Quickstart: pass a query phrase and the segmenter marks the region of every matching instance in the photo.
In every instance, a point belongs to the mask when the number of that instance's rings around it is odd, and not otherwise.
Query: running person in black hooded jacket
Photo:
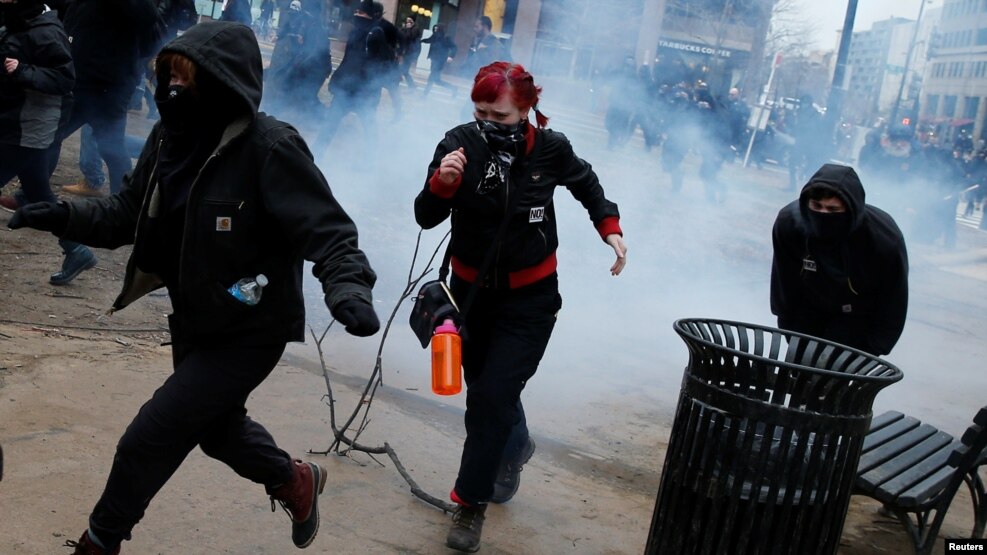
[[[293,523],[292,538],[298,548],[312,543],[319,525],[317,498],[327,480],[324,467],[294,459],[276,444],[269,431],[246,415],[245,400],[276,366],[288,341],[303,341],[305,317],[302,290],[303,258],[314,262],[313,273],[322,283],[329,312],[353,335],[370,336],[380,328],[370,293],[376,277],[359,245],[356,227],[335,199],[302,139],[292,127],[256,111],[261,99],[262,67],[260,49],[249,26],[224,22],[208,22],[194,26],[163,48],[156,61],[158,82],[155,95],[161,115],[121,192],[101,200],[32,204],[18,210],[9,225],[52,231],[60,236],[109,249],[133,243],[122,290],[112,309],[121,309],[157,287],[167,287],[174,311],[169,317],[175,371],[140,410],[119,442],[104,492],[90,516],[90,526],[76,545],[76,554],[116,553],[156,494],[195,446],[261,486],[289,512]],[[243,304],[226,290],[240,279],[261,274],[269,279],[258,305]]]
[[[774,255],[771,278],[771,310],[778,318],[778,327],[838,342],[878,356],[889,353],[901,335],[907,311],[908,293],[908,262],[904,239],[894,220],[886,212],[865,203],[864,189],[855,171],[847,166],[825,164],[817,171],[803,188],[799,199],[784,207],[779,213],[773,228]]]

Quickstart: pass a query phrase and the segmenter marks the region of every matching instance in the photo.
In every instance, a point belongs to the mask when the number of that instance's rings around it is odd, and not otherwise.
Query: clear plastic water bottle
[[[243,278],[229,288],[229,293],[238,300],[248,305],[252,306],[258,304],[261,298],[262,289],[268,285],[268,280],[264,274],[259,274],[254,278]]]
[[[447,319],[436,328],[431,341],[432,363],[432,386],[433,392],[439,395],[456,395],[462,390],[461,357],[461,338],[453,320]]]

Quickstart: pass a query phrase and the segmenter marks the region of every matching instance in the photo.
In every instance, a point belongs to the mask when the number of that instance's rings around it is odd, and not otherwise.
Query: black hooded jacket
[[[495,285],[510,283],[510,275],[525,272],[553,260],[559,244],[554,202],[556,187],[566,187],[577,201],[583,205],[602,239],[612,233],[620,233],[618,206],[607,199],[597,176],[590,165],[575,154],[569,141],[563,134],[546,129],[535,129],[529,125],[526,144],[530,145],[526,153],[516,158],[511,166],[508,184],[488,193],[478,191],[487,163],[494,156],[474,121],[449,130],[436,148],[429,170],[429,178],[414,204],[416,222],[425,229],[434,228],[452,215],[453,222],[450,246],[454,273],[463,268],[479,269],[492,246],[508,208],[513,204],[507,229],[486,277]],[[463,147],[468,161],[461,177],[461,184],[451,194],[437,194],[436,182],[437,171],[444,155]],[[518,194],[522,195],[512,204],[511,199]],[[460,275],[471,281],[469,275]]]
[[[101,91],[116,87],[135,87],[142,70],[140,63],[142,40],[150,34],[158,17],[156,4],[151,0],[72,0],[65,3],[64,25],[71,42],[71,53],[77,70],[76,90]]]
[[[71,104],[71,93],[76,76],[67,37],[55,12],[49,11],[24,21],[22,26],[0,28],[0,59],[9,58],[18,60],[19,65],[12,74],[0,69],[0,144],[36,148],[47,148],[53,143],[61,116]]]
[[[166,241],[177,249],[177,271],[167,279],[175,314],[169,320],[178,340],[193,343],[215,340],[270,343],[303,340],[305,319],[302,283],[303,259],[314,262],[313,273],[323,285],[328,305],[334,309],[345,299],[358,298],[368,303],[376,277],[359,245],[356,227],[334,197],[301,137],[293,127],[256,111],[261,99],[262,77],[261,53],[251,29],[243,25],[224,22],[205,22],[192,27],[161,50],[183,55],[196,62],[198,75],[205,73],[220,83],[228,105],[242,108],[226,127],[188,189],[181,226]],[[158,123],[152,131],[131,176],[126,177],[122,191],[108,198],[71,202],[69,224],[62,237],[108,249],[134,243],[122,290],[112,307],[118,310],[164,284],[163,273],[151,271],[139,261],[152,260],[160,247],[160,227],[154,224],[169,208],[159,170],[161,146],[168,133]],[[240,279],[264,273],[269,280],[259,304],[250,307],[233,298],[226,290]],[[167,251],[160,255],[167,265]]]
[[[905,322],[908,299],[908,260],[903,236],[891,216],[878,208],[865,204],[864,189],[855,171],[851,167],[826,164],[810,178],[799,199],[784,207],[779,213],[773,228],[774,255],[771,277],[771,310],[778,318],[778,327],[823,338],[879,355],[888,354],[899,338]],[[822,239],[810,221],[806,188],[816,183],[825,183],[834,189],[847,207],[847,226],[841,239]]]

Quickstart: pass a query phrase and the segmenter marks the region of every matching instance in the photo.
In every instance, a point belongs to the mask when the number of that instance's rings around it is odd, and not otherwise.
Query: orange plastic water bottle
[[[452,319],[447,319],[436,328],[431,340],[432,364],[432,389],[435,394],[442,395],[456,395],[462,390],[461,357],[461,338]]]

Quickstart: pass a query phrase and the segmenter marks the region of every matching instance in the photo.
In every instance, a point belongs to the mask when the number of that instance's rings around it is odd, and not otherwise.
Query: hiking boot
[[[69,193],[77,196],[94,197],[99,197],[104,196],[100,187],[93,187],[86,181],[81,181],[74,184],[66,185],[62,187],[62,192]]]
[[[64,547],[71,547],[76,548],[71,555],[118,555],[120,552],[120,547],[118,544],[112,551],[99,546],[90,538],[88,529],[86,530],[78,542],[70,540],[66,540]]]
[[[306,548],[312,543],[319,529],[318,495],[323,492],[327,478],[326,469],[313,463],[307,463],[297,459],[292,461],[293,475],[290,481],[269,491],[271,499],[272,512],[275,508],[274,502],[278,501],[282,507],[288,514],[292,521],[292,539],[297,548]]]
[[[523,465],[530,459],[535,450],[535,443],[529,436],[521,452],[515,460],[502,465],[494,484],[494,491],[490,501],[497,504],[505,503],[511,500],[518,490],[520,479],[520,474],[523,469]]]
[[[480,548],[482,528],[485,516],[486,504],[472,506],[464,505],[459,505],[452,517],[453,523],[446,540],[446,546],[457,551],[472,553],[477,552]]]
[[[82,272],[92,268],[96,265],[97,259],[90,249],[83,245],[79,245],[74,249],[66,254],[60,271],[52,274],[51,274],[49,282],[54,285],[64,285],[70,282]]]

